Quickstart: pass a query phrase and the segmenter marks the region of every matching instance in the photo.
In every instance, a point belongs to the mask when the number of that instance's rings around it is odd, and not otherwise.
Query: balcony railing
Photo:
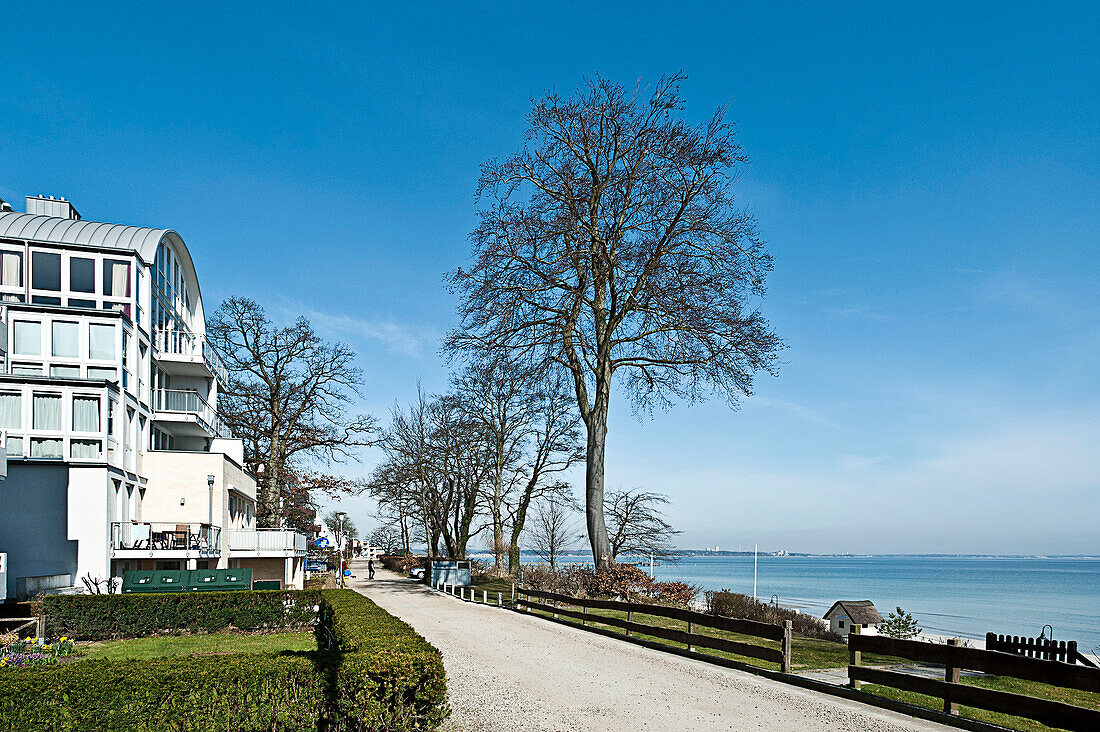
[[[221,528],[203,523],[125,522],[112,522],[111,527],[111,546],[113,550],[133,550],[155,552],[159,551],[194,552],[199,556],[218,556],[221,552]]]
[[[185,390],[157,389],[154,393],[154,403],[153,407],[155,412],[187,414],[195,416],[200,425],[216,437],[228,438],[232,435],[222,422],[215,409],[208,404],[197,392]]]
[[[227,383],[228,371],[220,355],[208,342],[205,337],[199,336],[181,330],[159,330],[155,332],[153,340],[155,349],[162,354],[181,356],[191,359],[202,359],[208,368],[222,385]]]
[[[299,555],[304,556],[306,552],[306,536],[295,531],[280,529],[243,529],[229,531],[229,548],[231,552],[253,552],[258,554],[275,553],[286,555]]]

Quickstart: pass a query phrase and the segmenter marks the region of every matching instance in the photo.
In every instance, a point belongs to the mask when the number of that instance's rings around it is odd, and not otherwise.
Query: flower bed
[[[49,644],[39,641],[28,639],[17,640],[9,645],[0,648],[0,669],[8,670],[33,666],[52,665],[57,664],[60,658],[73,655],[74,651],[74,644],[68,637],[62,637],[59,641]]]

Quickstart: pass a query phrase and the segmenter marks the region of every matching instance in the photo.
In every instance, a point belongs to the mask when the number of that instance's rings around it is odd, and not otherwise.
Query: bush
[[[804,636],[840,642],[844,639],[830,631],[824,622],[814,617],[786,608],[777,607],[746,595],[724,589],[717,592],[709,591],[704,594],[708,613],[712,614],[745,619],[774,624],[778,624],[785,620],[792,620],[792,631]]]
[[[595,568],[580,566],[566,566],[556,570],[545,566],[525,567],[520,580],[524,586],[533,589],[566,594],[576,597],[601,597],[620,598],[628,601],[643,602],[654,600],[661,603],[685,607],[691,607],[699,592],[699,588],[680,582],[655,582],[642,570],[635,565],[627,564],[613,564],[608,567]]]
[[[51,637],[67,636],[78,640],[95,640],[142,637],[159,633],[214,632],[230,629],[254,630],[261,629],[279,630],[311,627],[316,620],[316,607],[322,598],[319,590],[301,591],[258,591],[163,593],[137,593],[121,595],[56,595],[44,597],[42,605],[46,618],[46,634]]]
[[[437,728],[447,717],[445,673],[441,654],[409,626],[351,590],[332,590],[323,592],[321,619],[316,630],[321,656],[341,656],[333,684],[328,717],[332,730],[429,730]]]
[[[239,654],[122,661],[91,660],[53,666],[14,670],[0,675],[0,727],[15,732],[46,730],[66,732],[89,730],[153,732],[166,729],[181,732],[227,731],[238,732],[398,732],[436,729],[447,716],[445,679],[441,654],[407,625],[351,590],[331,590],[318,593],[322,620],[316,632],[325,650],[271,654]]]

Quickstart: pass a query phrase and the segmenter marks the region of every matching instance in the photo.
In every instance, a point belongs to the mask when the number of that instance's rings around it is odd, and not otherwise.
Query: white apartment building
[[[7,476],[0,483],[0,552],[8,552],[8,595],[31,594],[40,589],[80,586],[83,576],[102,579],[135,569],[253,568],[254,579],[278,580],[283,587],[301,587],[307,538],[296,532],[255,528],[256,479],[243,468],[243,444],[228,433],[216,413],[218,391],[228,376],[222,361],[206,341],[203,304],[194,265],[182,239],[175,231],[87,221],[63,198],[27,196],[25,214],[0,201],[0,424],[7,456]]]

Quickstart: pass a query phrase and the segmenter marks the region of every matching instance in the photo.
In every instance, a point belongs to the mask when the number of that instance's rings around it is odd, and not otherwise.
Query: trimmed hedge
[[[409,626],[352,590],[325,590],[321,610],[321,619],[316,630],[321,655],[341,656],[331,689],[329,722],[331,730],[434,730],[448,717],[445,673],[441,653]]]
[[[321,600],[321,591],[251,591],[164,593],[141,593],[110,595],[55,595],[45,597],[41,603],[46,617],[46,634],[51,637],[67,636],[78,640],[98,640],[143,637],[160,633],[217,632],[232,628],[244,630],[273,629],[297,629],[311,627],[317,619],[316,608]]]
[[[322,610],[316,632],[324,650],[273,654],[240,654],[123,661],[89,660],[48,667],[0,671],[0,730],[25,731],[75,732],[91,729],[112,731],[245,732],[398,732],[436,729],[447,717],[445,677],[441,654],[409,626],[351,590],[328,590],[313,594]]]

